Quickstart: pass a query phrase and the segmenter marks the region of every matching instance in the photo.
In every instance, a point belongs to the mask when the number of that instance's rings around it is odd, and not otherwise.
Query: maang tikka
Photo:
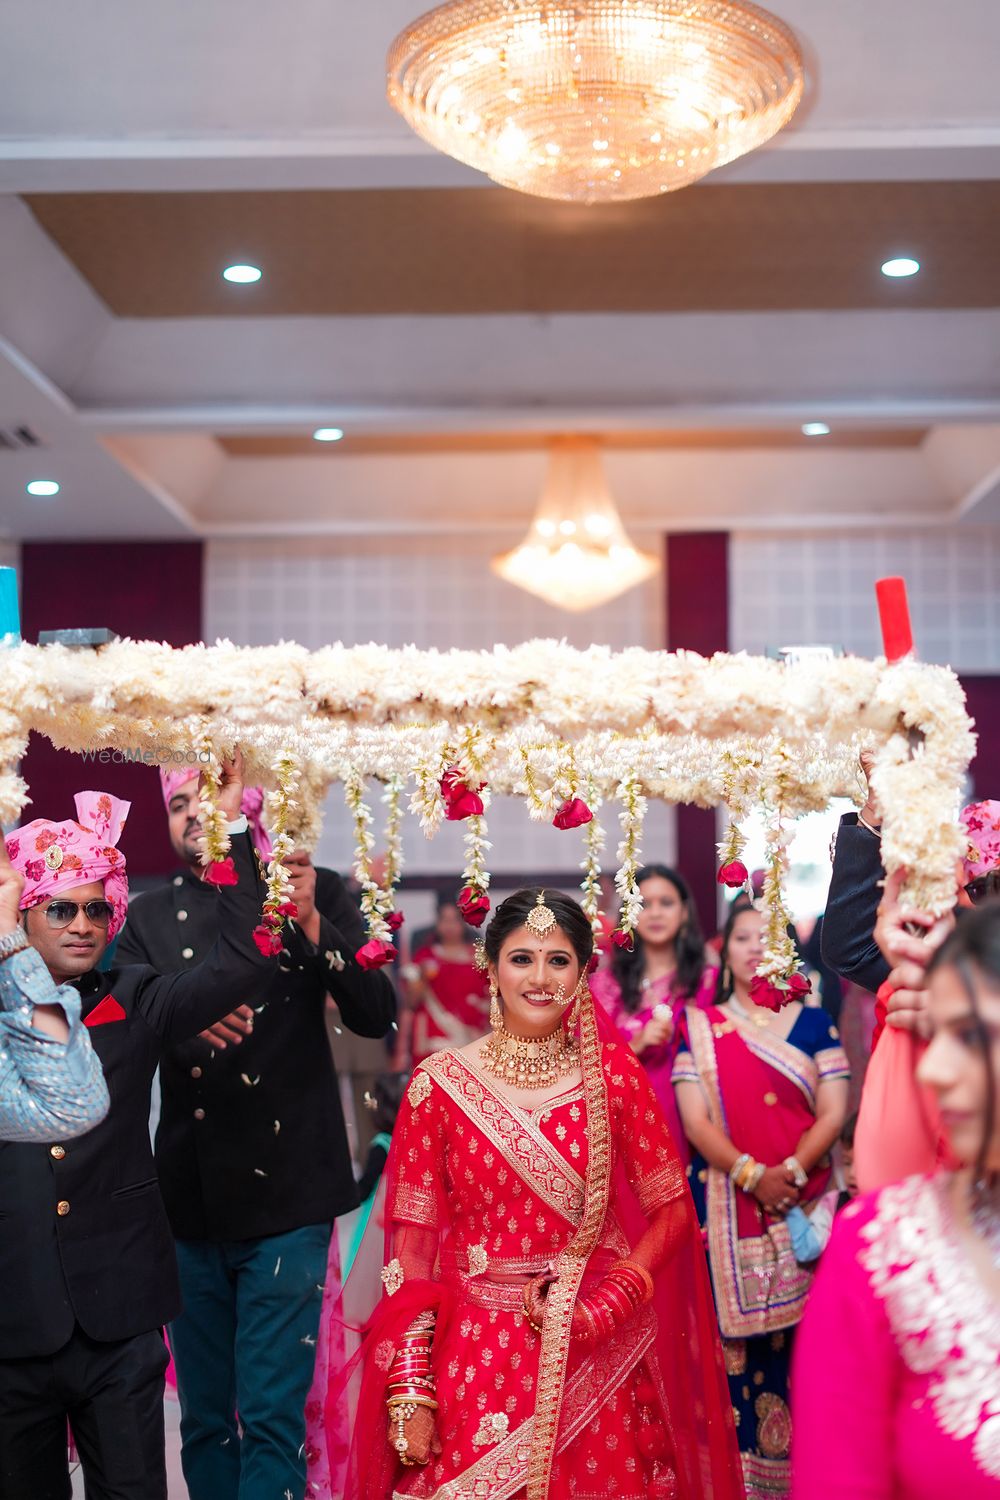
[[[544,903],[544,890],[540,890],[537,895],[536,904],[529,913],[525,922],[525,927],[536,937],[540,939],[546,938],[558,924],[553,910]]]

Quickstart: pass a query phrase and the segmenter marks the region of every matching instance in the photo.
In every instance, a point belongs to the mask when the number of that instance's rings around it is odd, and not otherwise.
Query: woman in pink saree
[[[985,1500],[1000,1493],[1000,1111],[1000,906],[996,902],[962,917],[930,964],[927,1018],[930,1041],[918,1064],[918,1082],[933,1092],[956,1166],[894,1183],[857,1201],[840,1215],[802,1326],[795,1367],[796,1448],[794,1470],[796,1500],[933,1500],[950,1493],[964,1500]]]
[[[796,1205],[809,1214],[826,1192],[831,1174],[828,1154],[843,1125],[847,1100],[847,1062],[830,1017],[821,1009],[792,1003],[776,1014],[752,1003],[749,986],[761,959],[763,917],[753,907],[732,911],[724,933],[718,1003],[707,1010],[688,1009],[674,1072],[680,1112],[692,1146],[691,1183],[697,1212],[704,1227],[748,1500],[763,1500],[789,1494],[792,1431],[788,1400],[788,1368],[793,1340],[815,1269],[796,1260],[785,1215]]]
[[[718,972],[706,962],[706,948],[689,888],[681,875],[666,865],[652,864],[638,870],[637,882],[643,899],[632,950],[612,947],[610,962],[595,973],[590,984],[595,998],[617,1025],[645,1069],[685,1164],[688,1158],[687,1140],[680,1123],[671,1077],[679,1041],[678,1023],[686,1005],[702,1008],[712,1002]]]
[[[593,933],[578,904],[561,895],[531,890],[511,895],[498,909],[484,938],[492,991],[492,1033],[470,1046],[438,1053],[415,1072],[394,1133],[385,1200],[384,1295],[365,1332],[362,1381],[346,1493],[350,1500],[556,1500],[596,1500],[614,1491],[619,1500],[739,1500],[743,1493],[729,1404],[700,1240],[682,1167],[643,1070],[621,1041],[604,1040],[585,980]],[[334,1417],[343,1395],[334,1384],[328,1404]]]

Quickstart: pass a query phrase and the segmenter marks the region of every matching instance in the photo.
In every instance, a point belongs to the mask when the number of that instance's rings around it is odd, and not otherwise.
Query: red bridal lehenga
[[[422,1063],[409,1086],[394,1134],[384,1204],[386,1292],[369,1320],[361,1354],[363,1368],[345,1496],[360,1500],[607,1500],[740,1500],[744,1494],[726,1381],[700,1234],[677,1150],[645,1074],[627,1045],[600,1040],[593,1004],[586,996],[579,1020],[583,1082],[529,1110],[510,1104],[478,1062],[448,1050]],[[387,1439],[387,1375],[406,1331],[428,1311],[437,1315],[432,1350],[439,1449],[425,1466],[405,1466]],[[652,1273],[655,1295],[594,1348],[570,1336],[574,1305],[626,1256]],[[548,1292],[542,1336],[526,1320],[522,1306],[526,1284],[550,1265],[560,1277]],[[331,1383],[327,1406],[332,1434],[345,1397],[343,1380]]]

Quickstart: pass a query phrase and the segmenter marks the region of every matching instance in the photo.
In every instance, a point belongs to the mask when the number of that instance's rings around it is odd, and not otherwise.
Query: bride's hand
[[[546,1295],[553,1278],[550,1274],[544,1273],[530,1280],[524,1290],[524,1308],[526,1319],[539,1333],[543,1327],[546,1309]]]
[[[435,1412],[427,1406],[419,1406],[414,1415],[403,1422],[403,1433],[407,1443],[405,1459],[409,1464],[426,1465],[432,1456],[441,1452],[441,1445],[436,1431]],[[397,1453],[396,1443],[399,1436],[399,1423],[390,1416],[388,1427],[388,1441]],[[399,1455],[401,1463],[405,1455]]]

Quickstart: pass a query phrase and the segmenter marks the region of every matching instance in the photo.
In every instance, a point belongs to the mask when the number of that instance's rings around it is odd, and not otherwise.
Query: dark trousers
[[[169,1326],[181,1407],[182,1466],[191,1500],[302,1500],[305,1490],[305,1404],[313,1373],[331,1226],[325,1223],[255,1240],[222,1242],[178,1241],[177,1248],[184,1312]]]
[[[163,1400],[167,1352],[159,1330],[118,1342],[95,1342],[77,1327],[67,1344],[52,1356],[0,1361],[0,1500],[69,1500],[71,1493],[68,1464],[67,1418],[83,1465],[87,1500],[166,1500]]]

